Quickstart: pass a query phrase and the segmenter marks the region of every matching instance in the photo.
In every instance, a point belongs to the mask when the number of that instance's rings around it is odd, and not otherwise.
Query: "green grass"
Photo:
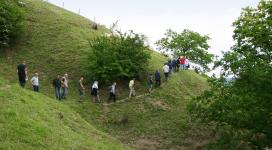
[[[85,150],[90,149],[111,150],[128,149],[119,142],[118,141],[99,131],[88,123],[78,114],[65,105],[58,102],[41,94],[34,93],[23,89],[16,85],[11,85],[4,81],[0,78],[0,135],[1,139],[0,145],[0,149],[11,150],[17,150],[25,149],[29,150],[48,149],[59,149],[57,150],[78,149]]]
[[[0,58],[0,75],[9,81],[13,85],[5,89],[5,83],[1,80],[0,85],[4,90],[0,89],[1,125],[0,141],[4,141],[0,148],[19,149],[26,145],[26,149],[92,149],[93,146],[101,147],[108,150],[112,145],[111,139],[99,131],[105,132],[111,136],[119,139],[122,143],[127,145],[136,149],[198,149],[202,147],[211,139],[209,129],[205,126],[192,123],[185,109],[186,106],[191,97],[199,94],[204,90],[208,88],[206,78],[189,71],[183,72],[173,75],[170,81],[150,95],[145,96],[109,106],[105,106],[101,104],[95,104],[91,102],[90,93],[88,89],[83,103],[78,102],[79,97],[76,84],[86,60],[86,52],[89,51],[88,39],[109,31],[104,27],[100,25],[98,31],[91,29],[91,21],[85,18],[40,0],[23,0],[26,4],[25,8],[27,16],[26,27],[25,32],[22,36],[18,44],[11,49],[8,54],[1,53]],[[40,91],[45,95],[31,93],[25,90],[22,90],[13,84],[17,83],[16,66],[26,59],[30,77],[35,72],[40,73]],[[70,85],[68,99],[61,104],[49,98],[54,96],[53,89],[50,84],[57,74],[63,74],[67,72],[70,76]],[[158,69],[161,70],[166,58],[158,53],[152,51],[150,63],[148,67],[149,72],[153,72]],[[128,85],[127,81],[119,80],[117,84],[118,99],[122,99],[128,97]],[[146,75],[143,75],[141,80],[136,82],[136,91],[138,95],[146,93],[147,89],[145,81]],[[107,90],[108,85],[103,85],[101,95],[102,99],[106,100],[108,95]],[[11,120],[4,121],[7,117],[5,111],[11,111]],[[64,119],[60,121],[58,117],[59,112],[64,113]],[[32,89],[29,83],[27,83],[27,89]],[[90,88],[90,83],[85,83],[86,87]],[[117,150],[120,143],[116,142]],[[96,142],[88,141],[93,138]],[[31,131],[26,133],[21,131]]]
[[[85,103],[77,104],[70,101],[69,105],[82,115],[86,120],[92,124],[96,124],[99,129],[106,132],[137,149],[196,149],[205,145],[212,138],[208,127],[197,124],[191,122],[189,116],[186,111],[186,106],[191,98],[201,93],[203,90],[208,88],[208,86],[205,78],[200,76],[199,75],[189,71],[184,71],[173,75],[170,81],[154,91],[152,94],[139,98],[132,99],[122,103],[118,103],[108,106],[94,106],[88,101],[83,102]],[[128,122],[122,122],[128,118]]]
[[[86,55],[90,48],[88,40],[94,37],[108,32],[109,30],[103,26],[99,26],[98,30],[94,30],[90,27],[93,22],[83,17],[43,1],[39,0],[23,0],[26,4],[24,8],[26,12],[26,26],[25,31],[17,45],[12,48],[6,56],[0,56],[0,67],[4,69],[0,74],[12,82],[17,82],[16,70],[16,66],[24,60],[27,62],[29,72],[29,76],[31,76],[36,72],[40,73],[41,90],[48,95],[53,95],[51,88],[50,90],[51,83],[57,74],[62,75],[67,72],[70,76],[71,91],[78,91],[73,87],[77,87],[77,82],[82,74],[81,68],[85,65],[87,60]],[[153,72],[157,67],[162,68],[162,64],[166,59],[161,55],[155,52],[151,52],[152,57],[149,68]],[[119,89],[127,93],[127,81],[120,81]],[[138,81],[137,86],[142,87],[140,92],[146,92],[145,83],[139,83]],[[101,88],[101,93],[102,97],[106,98],[107,90],[107,85],[106,88]],[[86,85],[90,88],[90,82]],[[144,75],[142,80],[146,80]],[[31,88],[31,86],[27,86],[27,88]],[[126,96],[127,95],[122,95],[122,97]]]

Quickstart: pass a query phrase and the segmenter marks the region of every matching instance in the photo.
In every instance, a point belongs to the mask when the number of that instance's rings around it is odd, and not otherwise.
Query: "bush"
[[[24,13],[20,7],[19,4],[19,2],[15,0],[1,0],[0,3],[0,48],[7,47],[11,45],[22,32],[23,27]]]
[[[101,82],[106,82],[114,79],[121,78],[126,78],[138,76],[140,73],[145,71],[148,63],[148,61],[151,57],[147,46],[144,45],[145,37],[143,36],[132,32],[123,34],[121,32],[113,33],[110,35],[105,35],[97,37],[90,41],[91,50],[88,56],[88,64],[85,70],[86,76],[91,80],[98,80]]]
[[[252,147],[252,149],[263,149],[266,147],[272,147],[272,90],[272,53],[271,49],[272,31],[268,26],[271,27],[272,9],[272,1],[268,1],[262,0],[259,4],[257,8],[244,8],[240,16],[233,24],[235,28],[234,35],[235,44],[230,51],[224,54],[222,59],[216,62],[216,66],[221,66],[223,70],[220,79],[213,79],[210,81],[211,85],[211,89],[200,96],[191,101],[188,108],[192,117],[204,122],[213,123],[224,129],[218,141],[217,146],[228,146],[233,145],[233,147],[224,148],[220,147],[217,149],[244,149],[245,145]],[[226,82],[226,79],[230,70],[233,74],[234,78],[231,82]]]

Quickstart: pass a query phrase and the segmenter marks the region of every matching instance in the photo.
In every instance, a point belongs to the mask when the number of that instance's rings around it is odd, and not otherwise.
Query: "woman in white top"
[[[39,92],[39,84],[38,73],[34,73],[36,74],[30,79],[32,80],[30,80],[33,86],[34,93],[35,92]]]
[[[95,81],[92,86],[91,94],[93,97],[93,102],[97,102],[96,101],[100,102],[99,96],[98,85],[98,81]]]

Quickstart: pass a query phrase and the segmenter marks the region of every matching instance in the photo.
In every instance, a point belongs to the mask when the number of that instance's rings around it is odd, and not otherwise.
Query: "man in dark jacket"
[[[53,86],[55,90],[56,98],[56,99],[61,100],[61,82],[60,75],[56,75],[58,76],[53,80]]]
[[[19,79],[19,82],[20,86],[24,88],[25,86],[26,80],[28,80],[27,75],[27,69],[25,61],[23,61],[23,63],[17,66],[17,71]]]
[[[158,87],[161,85],[161,76],[159,71],[157,70],[155,73],[155,86]]]

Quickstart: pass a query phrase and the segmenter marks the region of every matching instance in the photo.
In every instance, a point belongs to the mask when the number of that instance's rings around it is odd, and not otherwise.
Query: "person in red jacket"
[[[180,62],[180,68],[181,70],[185,70],[185,64],[186,58],[182,56],[181,55],[179,60]]]

